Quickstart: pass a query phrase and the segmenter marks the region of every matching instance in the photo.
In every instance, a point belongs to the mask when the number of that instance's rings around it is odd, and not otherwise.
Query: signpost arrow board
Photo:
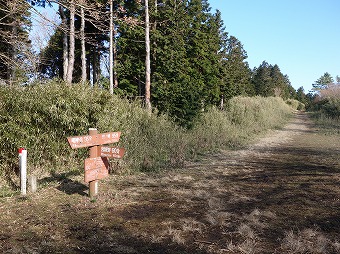
[[[97,148],[100,149],[98,153],[99,153],[101,157],[117,158],[119,159],[123,157],[125,152],[125,150],[124,148],[112,147],[101,146]]]
[[[85,182],[89,182],[102,179],[103,178],[107,176],[108,176],[108,168],[109,164],[107,158],[103,157],[96,157],[94,158],[89,158],[85,159],[85,176],[84,180]]]
[[[111,132],[107,133],[104,133],[92,135],[78,136],[69,137],[67,138],[70,145],[72,149],[95,146],[105,144],[114,143],[118,142],[120,138],[121,132]]]

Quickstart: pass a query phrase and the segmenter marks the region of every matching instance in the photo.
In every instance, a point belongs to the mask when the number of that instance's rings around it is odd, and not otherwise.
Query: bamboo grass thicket
[[[286,122],[292,110],[282,99],[271,97],[267,98],[259,97],[237,97],[230,100],[227,109],[223,111],[213,107],[206,111],[200,118],[195,121],[193,128],[187,129],[178,126],[165,115],[147,111],[139,101],[132,102],[112,95],[105,90],[97,88],[89,88],[80,84],[71,86],[59,81],[52,81],[47,84],[39,84],[26,87],[0,87],[0,153],[0,175],[2,179],[14,177],[15,166],[17,162],[17,147],[27,147],[30,159],[30,170],[39,170],[41,174],[49,174],[53,172],[81,171],[81,162],[87,155],[87,149],[71,150],[65,137],[86,134],[89,128],[97,128],[99,132],[116,131],[122,131],[121,139],[118,145],[126,148],[126,155],[121,163],[124,172],[153,171],[166,168],[182,166],[185,162],[199,155],[219,149],[234,148],[247,143],[257,134],[269,128],[278,128]]]

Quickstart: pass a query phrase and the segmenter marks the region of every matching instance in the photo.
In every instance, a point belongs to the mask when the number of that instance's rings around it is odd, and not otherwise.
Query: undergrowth
[[[58,81],[52,81],[48,84],[39,84],[26,87],[0,87],[0,171],[1,183],[13,188],[17,188],[18,155],[17,151],[19,147],[25,147],[28,151],[28,170],[40,176],[77,170],[81,171],[83,161],[88,155],[88,149],[84,148],[72,150],[67,143],[67,136],[86,135],[89,128],[97,128],[99,133],[114,131],[122,131],[121,140],[117,145],[126,148],[126,155],[119,163],[120,168],[125,172],[130,173],[136,171],[155,171],[167,167],[177,167],[183,165],[184,161],[193,158],[200,154],[221,148],[236,147],[247,143],[255,135],[268,129],[281,127],[287,120],[292,110],[281,98],[243,97],[237,97],[230,100],[226,111],[221,111],[213,107],[204,113],[195,123],[192,129],[188,130],[178,126],[165,115],[158,114],[156,110],[151,115],[141,107],[139,101],[132,102],[117,96],[112,96],[106,91],[96,88],[90,88],[79,84],[70,86]]]
[[[326,114],[320,111],[318,112],[311,113],[312,118],[319,129],[319,130],[327,135],[331,135],[338,134],[340,135],[340,117],[334,118],[333,118]]]
[[[312,115],[315,122],[321,131],[327,134],[340,134],[340,87],[339,83],[334,85],[327,86],[327,89],[320,90],[315,97],[315,101],[312,108],[313,112]]]

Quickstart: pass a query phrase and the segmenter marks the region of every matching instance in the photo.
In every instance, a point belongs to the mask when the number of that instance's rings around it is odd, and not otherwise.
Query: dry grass
[[[206,221],[210,224],[214,226],[220,226],[224,227],[230,225],[233,217],[233,214],[228,212],[219,212],[214,210],[212,211],[208,211],[206,215]]]
[[[294,123],[254,146],[240,151],[225,151],[218,154],[208,155],[199,161],[190,163],[186,168],[155,174],[124,175],[113,175],[101,181],[99,187],[99,195],[96,200],[90,200],[87,196],[87,186],[82,183],[82,178],[78,175],[63,176],[57,179],[45,179],[44,187],[39,189],[39,193],[22,198],[15,196],[0,199],[0,253],[114,253],[217,254],[244,254],[257,253],[261,254],[284,253],[340,253],[340,240],[338,213],[340,191],[338,187],[340,165],[338,160],[340,136],[326,136],[315,131],[304,116],[299,116]]]
[[[336,253],[340,250],[337,242],[333,242],[328,239],[323,233],[316,229],[307,228],[301,231],[293,232],[295,231],[291,230],[285,233],[285,237],[282,241],[282,246],[281,244],[282,249],[288,253],[296,254],[309,253],[313,254],[330,253]]]

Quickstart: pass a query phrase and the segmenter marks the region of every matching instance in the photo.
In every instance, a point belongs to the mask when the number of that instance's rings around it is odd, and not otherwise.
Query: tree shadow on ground
[[[36,226],[41,224],[42,217],[29,215],[30,220],[28,226],[17,231],[15,236],[11,235],[1,238],[1,230],[0,233],[0,252],[9,253],[13,253],[12,250],[16,250],[21,253],[31,253],[30,249],[36,253],[81,253],[88,254],[92,253],[131,254],[189,254],[193,253],[202,254],[207,254],[207,252],[196,247],[178,244],[168,240],[160,242],[153,242],[142,237],[137,237],[126,228],[125,221],[118,220],[117,215],[111,213],[112,211],[105,209],[93,209],[93,207],[81,208],[70,204],[66,207],[62,204],[57,207],[54,212],[59,215],[61,207],[64,215],[56,217],[47,223],[54,230],[48,231],[36,231]],[[34,214],[35,209],[40,209],[38,203],[29,212]]]
[[[76,194],[78,194],[82,196],[86,196],[88,194],[84,191],[88,189],[88,187],[87,186],[77,181],[70,179],[71,176],[74,176],[79,175],[79,171],[74,170],[76,171],[72,171],[64,173],[59,173],[51,172],[51,176],[50,177],[46,177],[38,181],[40,185],[45,185],[49,183],[56,182],[59,184],[56,188],[61,191],[69,195]]]

